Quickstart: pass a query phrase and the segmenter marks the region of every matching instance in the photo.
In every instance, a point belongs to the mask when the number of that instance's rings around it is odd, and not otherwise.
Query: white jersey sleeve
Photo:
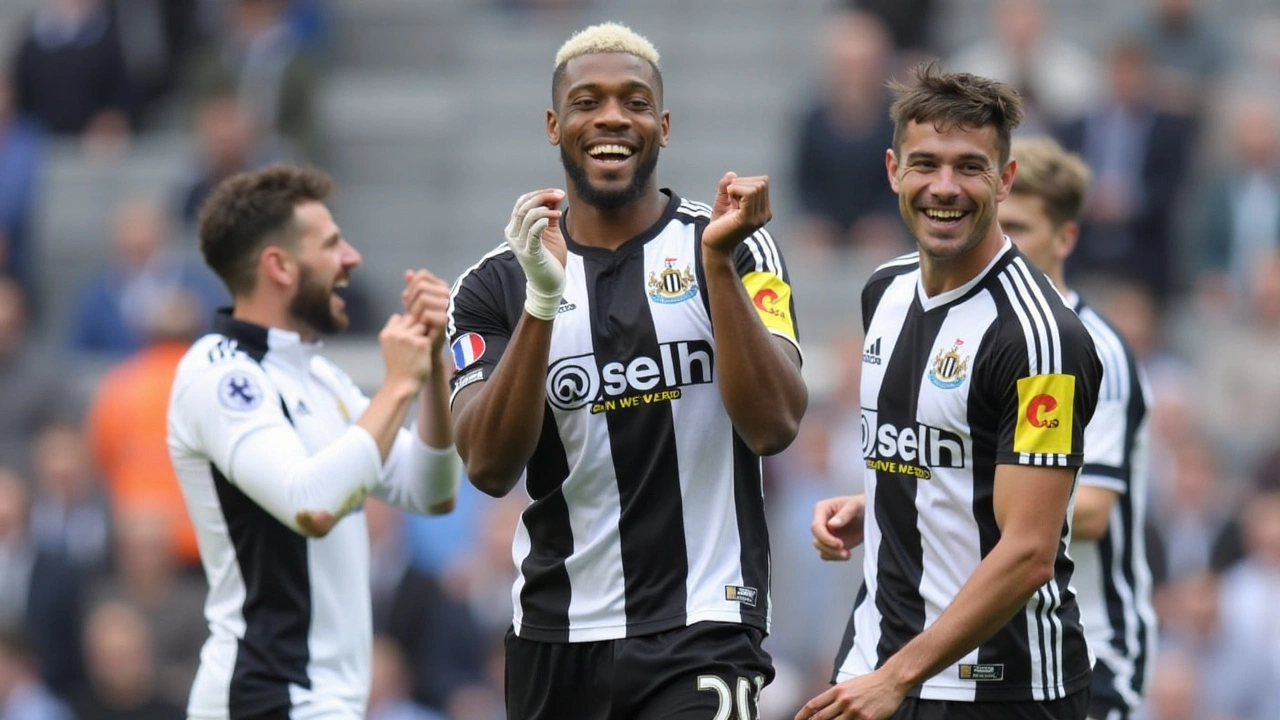
[[[373,436],[354,424],[327,447],[311,455],[285,414],[278,393],[261,367],[241,353],[204,366],[181,368],[171,400],[169,418],[171,451],[181,450],[204,457],[229,481],[284,525],[301,534],[307,534],[297,522],[302,513],[329,513],[336,520],[360,505],[367,493],[380,483],[381,459]]]
[[[436,448],[429,446],[422,440],[415,422],[412,429],[400,429],[380,475],[379,481],[371,490],[371,494],[395,506],[415,513],[426,514],[433,508],[455,497],[461,479],[461,461],[454,447]],[[345,372],[330,364],[328,368],[354,417],[362,416],[371,401]]]

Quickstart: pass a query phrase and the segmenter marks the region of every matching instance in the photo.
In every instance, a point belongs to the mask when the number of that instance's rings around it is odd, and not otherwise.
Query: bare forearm
[[[471,481],[479,489],[493,496],[504,496],[513,487],[532,455],[541,432],[545,407],[545,388],[552,323],[535,319],[526,314],[522,318],[501,360],[490,377],[471,394],[468,387],[463,389],[453,405],[457,447]]]
[[[381,459],[385,462],[390,453],[398,432],[403,424],[416,393],[412,383],[401,381],[384,383],[371,399],[370,403],[356,424],[366,430],[375,439]]]
[[[950,605],[932,626],[911,641],[887,661],[885,669],[907,689],[918,685],[952,664],[993,635],[1021,610],[1035,591],[1047,581],[1043,565],[1032,553],[1019,550],[1002,540],[981,563]]]
[[[449,407],[448,366],[443,357],[438,356],[430,377],[420,393],[418,412],[418,435],[426,445],[438,449],[448,448],[454,444],[453,422]]]
[[[775,342],[774,337],[763,325],[736,271],[730,254],[704,248],[703,256],[711,318],[715,334],[717,370],[723,402],[736,430],[759,455],[770,455],[785,449],[794,439],[807,406],[807,390],[796,362]]]

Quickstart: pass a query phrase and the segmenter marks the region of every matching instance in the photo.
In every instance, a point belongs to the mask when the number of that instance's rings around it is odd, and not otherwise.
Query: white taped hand
[[[533,317],[544,320],[553,320],[556,316],[565,285],[565,271],[563,265],[543,244],[542,235],[553,217],[558,218],[559,211],[547,205],[549,198],[546,192],[524,194],[517,200],[510,221],[505,230],[506,241],[523,269],[527,279],[525,310]]]

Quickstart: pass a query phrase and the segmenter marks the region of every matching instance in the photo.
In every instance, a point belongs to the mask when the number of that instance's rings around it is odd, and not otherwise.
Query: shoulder
[[[1081,304],[1078,311],[1079,318],[1093,340],[1096,351],[1101,362],[1104,378],[1125,379],[1129,382],[1115,384],[1107,383],[1104,387],[1104,394],[1110,395],[1113,390],[1129,387],[1139,372],[1136,356],[1117,328],[1088,305]]]
[[[464,270],[454,283],[451,294],[451,300],[461,289],[498,283],[510,279],[519,279],[524,276],[514,255],[507,244],[503,242],[485,254],[474,264]]]
[[[882,291],[897,277],[918,271],[919,267],[919,252],[913,252],[892,259],[878,266],[868,278],[864,285],[864,293]]]
[[[693,224],[704,224],[710,221],[712,211],[711,206],[705,203],[684,198],[675,198],[678,202],[674,215],[674,219],[684,223]]]
[[[237,391],[229,401],[250,402],[255,396],[252,391],[266,386],[269,381],[260,364],[239,347],[235,339],[216,333],[202,336],[191,346],[178,364],[171,399],[175,409],[191,402],[201,405],[208,400],[208,393],[225,384],[229,389],[242,388],[249,390],[249,394]]]
[[[1085,355],[1093,355],[1093,340],[1081,320],[1067,304],[1048,278],[1019,253],[1015,253],[1008,261],[994,271],[986,285],[998,308],[998,319],[992,330],[1002,342],[1011,343],[1023,349],[1032,363],[1032,375],[1044,372],[1062,372],[1063,361],[1078,356],[1081,349],[1086,350]]]

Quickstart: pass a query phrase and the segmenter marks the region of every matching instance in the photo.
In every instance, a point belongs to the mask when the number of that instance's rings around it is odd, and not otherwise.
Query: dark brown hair
[[[931,123],[941,132],[955,126],[975,129],[990,126],[995,128],[1001,167],[1009,160],[1012,130],[1020,124],[1023,115],[1021,99],[1016,89],[1006,83],[967,73],[944,72],[937,61],[917,65],[911,72],[911,79],[906,83],[891,81],[887,84],[895,98],[890,110],[890,117],[895,121],[894,148],[897,153],[910,122]]]
[[[1066,151],[1050,136],[1020,138],[1013,143],[1012,154],[1017,163],[1017,170],[1011,190],[1012,193],[1040,198],[1046,215],[1055,227],[1080,219],[1090,178],[1089,168],[1080,156]]]
[[[234,297],[253,292],[256,281],[256,264],[261,251],[268,245],[284,246],[296,242],[295,209],[300,203],[325,200],[332,194],[333,182],[328,174],[315,168],[274,165],[261,170],[237,174],[221,182],[204,202],[199,215],[199,238],[201,251],[207,264],[223,281]]]

